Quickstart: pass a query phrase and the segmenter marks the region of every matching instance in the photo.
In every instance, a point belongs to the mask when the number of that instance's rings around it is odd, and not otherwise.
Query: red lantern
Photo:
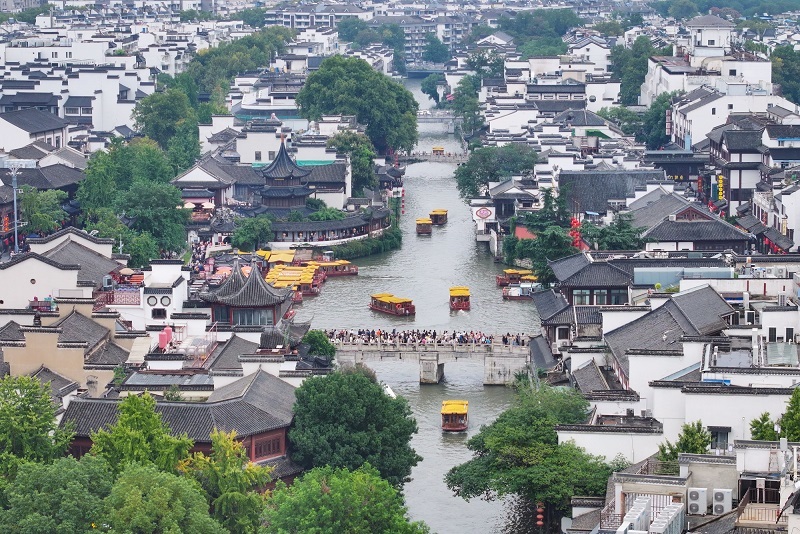
[[[538,527],[542,527],[544,525],[543,521],[539,520],[538,521],[537,519],[536,524]]]

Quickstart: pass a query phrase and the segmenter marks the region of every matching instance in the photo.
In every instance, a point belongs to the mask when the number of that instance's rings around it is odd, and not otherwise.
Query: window
[[[729,105],[728,103],[728,108],[729,110],[733,110],[734,105],[731,102]]]
[[[268,154],[268,156],[270,160],[271,161],[275,159],[276,152],[274,151],[269,151]]]
[[[737,73],[736,69],[729,69],[729,76],[736,76],[737,74]]]
[[[233,324],[240,325],[273,325],[271,309],[246,309],[233,309]]]
[[[569,338],[569,334],[570,332],[568,327],[561,327],[557,329],[557,339],[560,340],[568,340]]]
[[[278,437],[274,438],[256,441],[255,446],[255,456],[256,458],[274,455],[281,453],[281,439]]]
[[[716,108],[711,108],[711,114],[714,115],[716,114]]]
[[[255,161],[261,161],[262,157],[262,155],[261,151],[255,151],[255,155],[254,157]]]
[[[731,429],[728,427],[708,427],[712,439],[711,446],[711,450],[727,450],[728,446],[729,434]]]
[[[777,336],[777,329],[774,327],[769,327],[768,332],[768,342],[772,343],[776,342]]]
[[[594,305],[604,305],[608,304],[608,290],[594,290]]]
[[[708,42],[708,46],[715,46],[715,40],[709,39]]]
[[[590,295],[591,291],[588,289],[574,289],[573,292],[573,305],[586,305],[590,304]]]
[[[65,114],[70,115],[78,115],[79,113],[79,108],[73,107],[69,107],[65,108]]]
[[[166,309],[162,308],[153,308],[152,311],[152,318],[155,319],[166,319],[167,316]]]
[[[91,115],[92,113],[92,108],[90,107],[85,107],[81,108],[81,113],[84,115]]]
[[[607,302],[611,305],[624,305],[628,303],[628,291],[625,289],[610,289],[609,302]]]
[[[66,54],[66,58],[70,59],[71,58],[73,57],[71,51],[67,51]]]
[[[53,51],[52,53],[51,51],[51,58],[58,58],[58,52]]]
[[[785,145],[785,140],[779,140],[778,142],[778,146],[780,147],[784,147]]]
[[[786,329],[786,334],[785,341],[788,342],[793,342],[794,340],[794,328],[788,327]]]

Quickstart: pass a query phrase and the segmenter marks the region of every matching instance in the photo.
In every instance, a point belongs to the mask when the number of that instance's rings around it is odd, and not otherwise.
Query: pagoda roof
[[[272,162],[261,170],[262,175],[268,179],[302,178],[307,176],[311,173],[311,169],[304,169],[297,165],[295,161],[290,157],[286,149],[284,141],[282,141],[278,153]]]
[[[250,275],[245,276],[237,263],[232,274],[216,291],[200,293],[200,298],[206,302],[226,305],[234,307],[265,307],[274,306],[287,300],[291,291],[287,289],[276,289],[266,283],[257,266],[252,265]]]

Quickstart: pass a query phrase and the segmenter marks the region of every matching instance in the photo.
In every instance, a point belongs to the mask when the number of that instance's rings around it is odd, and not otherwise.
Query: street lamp
[[[7,164],[12,176],[13,199],[14,221],[14,253],[15,255],[19,254],[18,233],[18,228],[19,224],[18,219],[17,193],[18,183],[17,177],[19,169],[23,166],[22,161],[17,161],[11,160]]]

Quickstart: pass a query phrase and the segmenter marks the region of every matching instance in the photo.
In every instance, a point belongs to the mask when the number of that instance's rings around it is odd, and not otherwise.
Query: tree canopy
[[[649,57],[655,55],[671,55],[671,49],[655,49],[648,36],[640,36],[634,41],[633,45],[629,48],[620,45],[613,48],[610,55],[611,69],[620,79],[621,84],[620,95],[620,104],[625,105],[638,105],[641,87],[647,73]]]
[[[155,92],[139,101],[133,111],[133,116],[136,126],[146,136],[156,141],[162,149],[167,150],[170,141],[186,122],[195,128],[197,124],[197,118],[186,93],[180,90],[172,88],[162,92]]]
[[[374,161],[377,156],[370,138],[363,134],[351,131],[344,131],[331,136],[326,143],[328,147],[335,148],[338,152],[346,154],[350,157],[352,168],[352,192],[354,197],[362,196],[364,188],[374,189],[378,184],[374,168]]]
[[[104,522],[111,532],[138,533],[174,533],[189,532],[201,534],[222,534],[227,531],[210,516],[206,501],[196,482],[187,478],[160,471],[150,465],[141,465],[131,464],[122,472],[105,501],[105,513]]]
[[[405,399],[389,397],[375,378],[360,368],[307,378],[296,391],[295,416],[294,426],[289,432],[289,438],[293,446],[292,460],[308,469],[325,465],[355,469],[367,463],[375,467],[384,479],[396,486],[401,486],[412,470],[421,459],[410,445],[411,436],[417,432],[417,424]]]
[[[800,51],[795,51],[791,45],[775,47],[770,56],[772,63],[773,81],[781,86],[784,97],[794,102],[800,102]]]
[[[618,213],[610,225],[602,226],[598,226],[585,221],[581,226],[581,232],[584,239],[591,244],[596,244],[598,250],[641,250],[643,246],[642,234],[646,228],[634,227],[632,223],[633,218],[631,214],[627,213]]]
[[[518,144],[509,144],[497,147],[491,146],[477,149],[471,153],[467,162],[456,169],[455,175],[459,192],[463,198],[473,198],[487,194],[489,182],[501,182],[508,179],[514,174],[532,173],[537,160],[536,152],[530,146]]]
[[[421,91],[437,104],[439,103],[440,98],[438,90],[439,83],[444,81],[443,75],[435,73],[424,78],[421,84]]]
[[[261,244],[269,242],[273,238],[272,225],[272,221],[267,215],[261,215],[251,218],[240,218],[236,219],[236,228],[231,239],[231,244],[239,249],[243,251],[253,251],[258,250]]]
[[[38,461],[47,462],[64,454],[73,434],[70,428],[58,427],[55,420],[56,409],[51,399],[49,384],[41,383],[38,379],[27,376],[8,376],[0,379],[0,475],[12,472],[16,465],[24,461]]]
[[[270,481],[270,468],[251,463],[242,443],[236,439],[236,432],[227,433],[217,430],[211,432],[212,448],[211,454],[196,453],[180,464],[179,470],[197,482],[205,493],[212,516],[227,530],[236,534],[254,534],[258,529],[265,501],[262,491]]]
[[[324,331],[320,330],[310,330],[303,338],[302,342],[310,345],[309,354],[322,356],[333,357],[336,352],[336,347],[330,341]]]
[[[611,470],[600,458],[590,455],[572,442],[559,443],[554,425],[585,422],[588,412],[588,404],[577,391],[570,389],[557,389],[544,385],[533,391],[526,385],[519,388],[513,405],[467,442],[467,446],[474,454],[473,459],[450,470],[444,479],[450,489],[467,500],[476,497],[490,498],[514,494],[522,496],[533,502],[542,501],[562,512],[567,511],[572,495],[604,495]]]
[[[346,114],[355,115],[359,123],[367,125],[366,133],[377,150],[382,153],[390,149],[410,151],[417,141],[417,127],[416,114],[418,106],[411,93],[397,82],[373,69],[366,61],[354,57],[334,56],[324,60],[318,70],[309,75],[305,84],[296,99],[302,116],[311,120],[318,120],[323,114]]]
[[[19,207],[23,221],[27,223],[26,231],[44,234],[49,234],[61,228],[62,223],[68,216],[61,206],[68,196],[66,192],[56,189],[45,190],[41,191],[28,185],[23,185],[19,201]]]
[[[451,56],[449,47],[440,40],[435,33],[429,33],[425,36],[426,44],[423,53],[423,60],[435,63],[443,63],[449,60]]]
[[[328,466],[312,469],[288,487],[280,483],[267,502],[264,518],[263,534],[278,532],[299,532],[319,534],[361,533],[388,534],[413,534],[430,532],[423,523],[413,523],[408,519],[407,510],[398,491],[380,476],[377,470],[367,464],[353,471]]]
[[[658,460],[665,462],[673,462],[677,461],[680,453],[704,454],[707,453],[711,444],[711,435],[704,427],[701,420],[684,424],[678,437],[677,441],[673,443],[668,440],[659,445]]]
[[[103,501],[110,493],[114,480],[113,475],[105,460],[91,455],[86,455],[79,460],[70,457],[58,459],[49,464],[33,462],[22,464],[15,478],[4,491],[8,504],[5,510],[0,509],[0,529],[6,532],[68,534],[91,532],[103,516]]]
[[[480,108],[480,104],[478,94],[481,83],[481,78],[477,76],[467,75],[462,78],[457,85],[453,93],[453,97],[449,102],[449,106],[453,111],[454,115],[462,119],[461,127],[462,131],[471,134],[483,127],[484,123],[484,118]]]
[[[140,396],[130,395],[120,402],[118,421],[106,429],[101,429],[91,434],[93,444],[91,452],[107,460],[112,469],[118,473],[130,464],[153,465],[162,471],[175,472],[179,462],[187,458],[192,442],[187,436],[175,437],[171,435],[168,425],[161,420],[161,415],[155,411],[156,402],[148,392]]]
[[[160,249],[167,251],[180,251],[185,247],[186,241],[185,227],[190,213],[182,207],[183,203],[180,191],[170,184],[139,180],[135,180],[129,189],[120,195],[117,200],[118,212],[124,212],[126,216],[132,219],[131,228],[136,231],[141,233],[145,232],[152,236]]]

